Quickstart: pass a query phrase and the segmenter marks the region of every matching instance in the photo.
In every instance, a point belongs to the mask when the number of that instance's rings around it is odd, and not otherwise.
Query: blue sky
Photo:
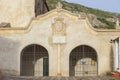
[[[114,12],[120,13],[120,0],[66,0],[64,1],[77,3],[88,7],[90,7],[100,9],[105,11]]]

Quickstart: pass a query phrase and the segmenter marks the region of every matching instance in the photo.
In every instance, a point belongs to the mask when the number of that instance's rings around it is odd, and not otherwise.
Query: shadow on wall
[[[6,75],[6,74],[11,75],[18,75],[19,74],[17,70],[18,64],[19,66],[18,59],[19,61],[18,57],[19,58],[18,54],[19,52],[20,42],[18,41],[13,40],[9,38],[1,37],[0,35],[0,69],[3,74]]]
[[[1,71],[0,72],[0,80],[3,80],[3,75]]]
[[[111,50],[110,53],[110,66],[112,72],[114,69],[114,52],[112,44],[110,50]]]

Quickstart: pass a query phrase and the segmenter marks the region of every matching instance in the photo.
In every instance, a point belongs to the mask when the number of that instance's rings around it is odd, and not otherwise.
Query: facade
[[[15,23],[13,18],[13,23],[11,20],[11,25],[15,27],[7,28],[1,28],[0,31],[0,68],[4,73],[12,75],[29,76],[59,76],[57,75],[66,76],[93,76],[104,75],[109,72],[113,71],[116,68],[114,64],[115,58],[114,53],[115,55],[115,49],[113,40],[114,40],[120,36],[120,30],[118,29],[97,29],[93,28],[85,14],[78,14],[72,13],[63,9],[62,10],[62,6],[59,2],[58,5],[55,9],[44,14],[39,16],[35,17],[30,13],[28,16],[27,14],[28,20],[27,20],[26,16],[24,21],[20,18],[21,23]],[[32,11],[34,11],[32,7],[34,2],[31,2],[34,0],[30,0],[32,1],[26,4],[32,9],[30,10],[26,10],[26,12],[29,11],[33,13]],[[20,0],[23,1],[23,2],[28,0]],[[11,18],[8,18],[8,22],[9,20]],[[0,15],[1,19],[4,19],[1,17]],[[6,21],[5,19],[2,21]],[[21,14],[24,15],[24,13]],[[23,27],[18,27],[21,26]]]

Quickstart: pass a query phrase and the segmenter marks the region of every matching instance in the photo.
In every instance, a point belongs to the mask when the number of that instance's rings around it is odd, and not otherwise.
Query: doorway
[[[70,56],[69,61],[70,61],[69,65],[70,69],[69,67],[70,71],[69,69],[69,75],[72,76],[97,76],[98,72],[98,65],[97,54],[95,50],[91,47],[86,45],[81,45],[73,49],[71,53],[70,52]]]
[[[48,52],[43,46],[35,44],[31,44],[33,45],[30,45],[26,47],[22,50],[21,57],[21,64],[20,75],[23,76],[48,76],[49,74],[49,59]]]

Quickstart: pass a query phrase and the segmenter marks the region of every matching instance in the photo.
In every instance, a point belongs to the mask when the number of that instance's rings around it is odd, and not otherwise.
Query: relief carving
[[[66,43],[66,24],[64,22],[64,18],[59,17],[54,19],[55,21],[52,25],[52,35],[53,43],[55,43],[60,44],[58,43],[62,44],[60,43]]]
[[[54,19],[55,21],[52,25],[52,34],[58,36],[65,36],[66,34],[66,24],[64,23],[64,19],[59,17]]]

